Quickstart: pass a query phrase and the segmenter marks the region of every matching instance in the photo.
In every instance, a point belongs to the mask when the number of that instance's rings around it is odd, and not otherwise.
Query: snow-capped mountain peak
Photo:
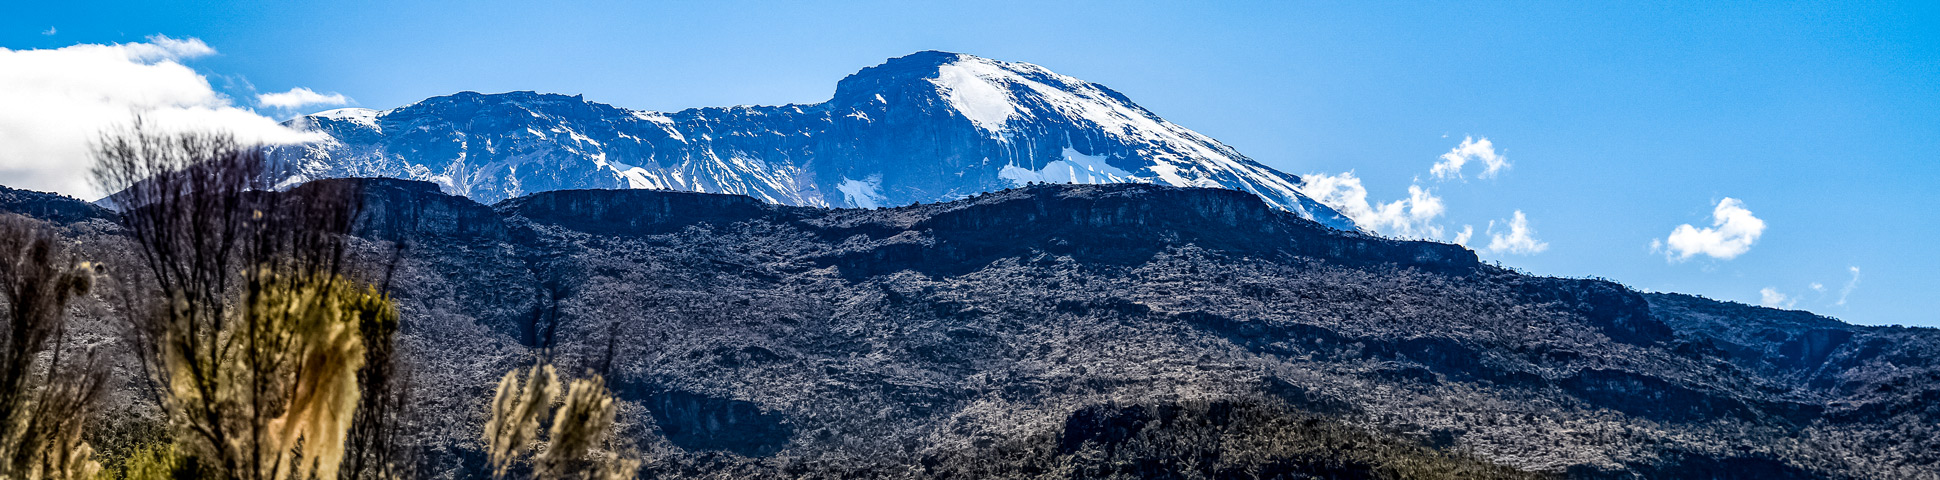
[[[277,149],[292,180],[349,176],[382,176],[432,181],[448,192],[490,202],[546,190],[585,188],[647,188],[742,194],[785,205],[875,207],[950,200],[1031,183],[1140,183],[1227,188],[1255,193],[1270,204],[1342,229],[1355,229],[1345,217],[1297,192],[1298,177],[1265,167],[1215,140],[1162,119],[1106,87],[1056,73],[1039,66],[929,50],[893,59],[840,80],[831,101],[809,105],[712,107],[669,112],[634,111],[586,101],[582,97],[521,92],[488,95],[469,92],[433,98],[390,110],[349,108],[320,112],[290,121],[292,126],[326,132],[336,141]]]

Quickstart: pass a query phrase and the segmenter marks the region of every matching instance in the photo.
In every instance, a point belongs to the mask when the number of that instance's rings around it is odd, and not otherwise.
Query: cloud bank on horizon
[[[289,110],[315,106],[340,106],[350,104],[350,99],[344,95],[338,93],[322,94],[305,87],[296,87],[286,92],[268,93],[257,95],[257,103],[262,106]]]
[[[1302,176],[1301,192],[1319,202],[1337,210],[1364,229],[1389,237],[1446,241],[1466,246],[1476,233],[1473,225],[1464,225],[1450,237],[1446,234],[1452,230],[1438,221],[1448,211],[1445,202],[1417,179],[1408,187],[1409,197],[1383,203],[1368,200],[1368,193],[1360,178],[1351,171],[1338,174],[1310,173]],[[1473,161],[1482,165],[1478,178],[1493,178],[1511,165],[1488,138],[1465,137],[1460,144],[1440,156],[1428,171],[1439,180],[1463,179],[1463,167]],[[1490,221],[1486,230],[1490,243],[1478,251],[1495,255],[1534,255],[1547,250],[1549,244],[1538,239],[1524,212],[1516,209],[1511,219],[1500,222],[1503,230],[1496,232],[1497,221]]]
[[[1301,191],[1316,201],[1335,209],[1363,228],[1382,234],[1396,237],[1437,239],[1443,234],[1443,227],[1434,221],[1446,212],[1444,202],[1429,190],[1418,185],[1410,185],[1408,198],[1382,203],[1368,201],[1368,192],[1354,172],[1350,171],[1335,175],[1314,173],[1302,176]]]
[[[112,44],[80,44],[56,49],[0,50],[0,104],[8,107],[0,110],[0,184],[32,190],[51,191],[87,199],[100,196],[88,182],[92,144],[102,133],[124,125],[138,115],[163,128],[198,128],[227,130],[243,141],[276,144],[298,143],[322,140],[321,134],[296,131],[237,103],[214,89],[206,77],[182,62],[216,54],[216,50],[197,38],[178,39],[155,34],[143,42]],[[262,105],[297,107],[331,101],[346,101],[301,88],[270,97],[281,104],[262,101]]]
[[[1813,297],[1812,302],[1824,304],[1829,307],[1846,307],[1849,298],[1860,282],[1860,268],[1852,265],[1846,269],[1851,276],[1844,286],[1839,289],[1835,298],[1824,284],[1819,282],[1810,282],[1806,288]],[[1776,287],[1767,286],[1759,290],[1760,298],[1759,305],[1771,308],[1792,309],[1802,300],[1807,300],[1808,293],[1787,294]]]

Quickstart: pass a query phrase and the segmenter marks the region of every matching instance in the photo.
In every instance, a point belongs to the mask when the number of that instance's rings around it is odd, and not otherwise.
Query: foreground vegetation
[[[368,270],[347,254],[346,240],[358,211],[359,194],[353,186],[331,185],[279,193],[266,183],[264,150],[220,133],[159,131],[138,120],[126,130],[105,135],[96,148],[95,180],[121,210],[120,222],[132,238],[136,267],[100,276],[36,220],[0,213],[0,304],[7,306],[0,346],[0,479],[208,479],[275,480],[406,478],[417,476],[400,425],[408,419],[407,391],[393,346],[400,319],[390,299],[372,282],[353,277]],[[499,479],[517,464],[526,477],[552,479],[631,478],[640,463],[621,452],[601,450],[613,423],[613,399],[597,375],[577,381],[559,398],[551,366],[540,366],[525,389],[503,387],[492,430],[485,432]],[[107,373],[91,347],[77,360],[67,339],[69,303],[108,280],[121,351],[135,359],[166,425],[148,432],[93,434],[89,428]],[[117,444],[113,453],[97,460],[87,438],[113,438]],[[564,403],[545,423],[551,434],[542,439],[532,434],[556,399]]]

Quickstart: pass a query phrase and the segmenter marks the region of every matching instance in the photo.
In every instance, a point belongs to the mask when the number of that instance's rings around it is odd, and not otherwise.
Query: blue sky
[[[1109,86],[1174,122],[1219,139],[1266,164],[1295,174],[1355,175],[1374,204],[1404,200],[1415,185],[1445,207],[1427,223],[1444,228],[1444,239],[1468,225],[1485,257],[1537,274],[1607,277],[1641,289],[1684,292],[1753,304],[1769,301],[1858,323],[1940,326],[1940,255],[1931,247],[1940,230],[1940,4],[1773,2],[1609,5],[1602,2],[1415,4],[1268,2],[1023,2],[924,4],[908,2],[671,3],[437,2],[67,2],[20,3],[0,20],[0,47],[16,52],[88,44],[155,44],[152,35],[198,40],[214,54],[183,46],[174,55],[226,98],[201,101],[279,119],[319,108],[277,109],[256,96],[303,87],[365,107],[387,108],[459,91],[531,90],[585,95],[587,99],[635,109],[820,102],[844,75],[894,57],[929,48],[1030,63]],[[1435,177],[1433,164],[1470,137],[1486,140],[1506,165],[1487,179],[1477,159],[1456,179]],[[1542,251],[1486,251],[1489,233],[1506,235],[1517,211]],[[26,180],[0,160],[0,184]],[[1675,245],[1706,252],[1677,260]],[[1715,212],[1738,220],[1714,227]]]

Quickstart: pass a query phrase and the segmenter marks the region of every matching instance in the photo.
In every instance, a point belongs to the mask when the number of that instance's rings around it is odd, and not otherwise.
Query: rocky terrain
[[[1459,245],[1384,239],[1327,227],[1245,192],[1149,185],[1040,185],[976,194],[958,201],[881,209],[838,209],[776,205],[746,196],[650,190],[563,190],[516,197],[488,206],[420,181],[366,179],[365,202],[357,234],[368,259],[398,259],[386,278],[403,315],[403,351],[411,359],[415,428],[428,471],[459,478],[480,475],[479,430],[495,378],[547,351],[565,368],[609,370],[620,399],[623,437],[649,454],[648,474],[705,477],[1064,478],[1383,477],[1404,471],[1427,476],[1615,478],[1936,478],[1940,456],[1940,330],[1855,326],[1818,316],[1666,293],[1644,293],[1604,280],[1537,277],[1487,264]],[[98,259],[121,263],[113,215],[72,199],[5,189],[0,208],[58,223]],[[115,432],[139,432],[143,405],[128,400],[111,409]]]

